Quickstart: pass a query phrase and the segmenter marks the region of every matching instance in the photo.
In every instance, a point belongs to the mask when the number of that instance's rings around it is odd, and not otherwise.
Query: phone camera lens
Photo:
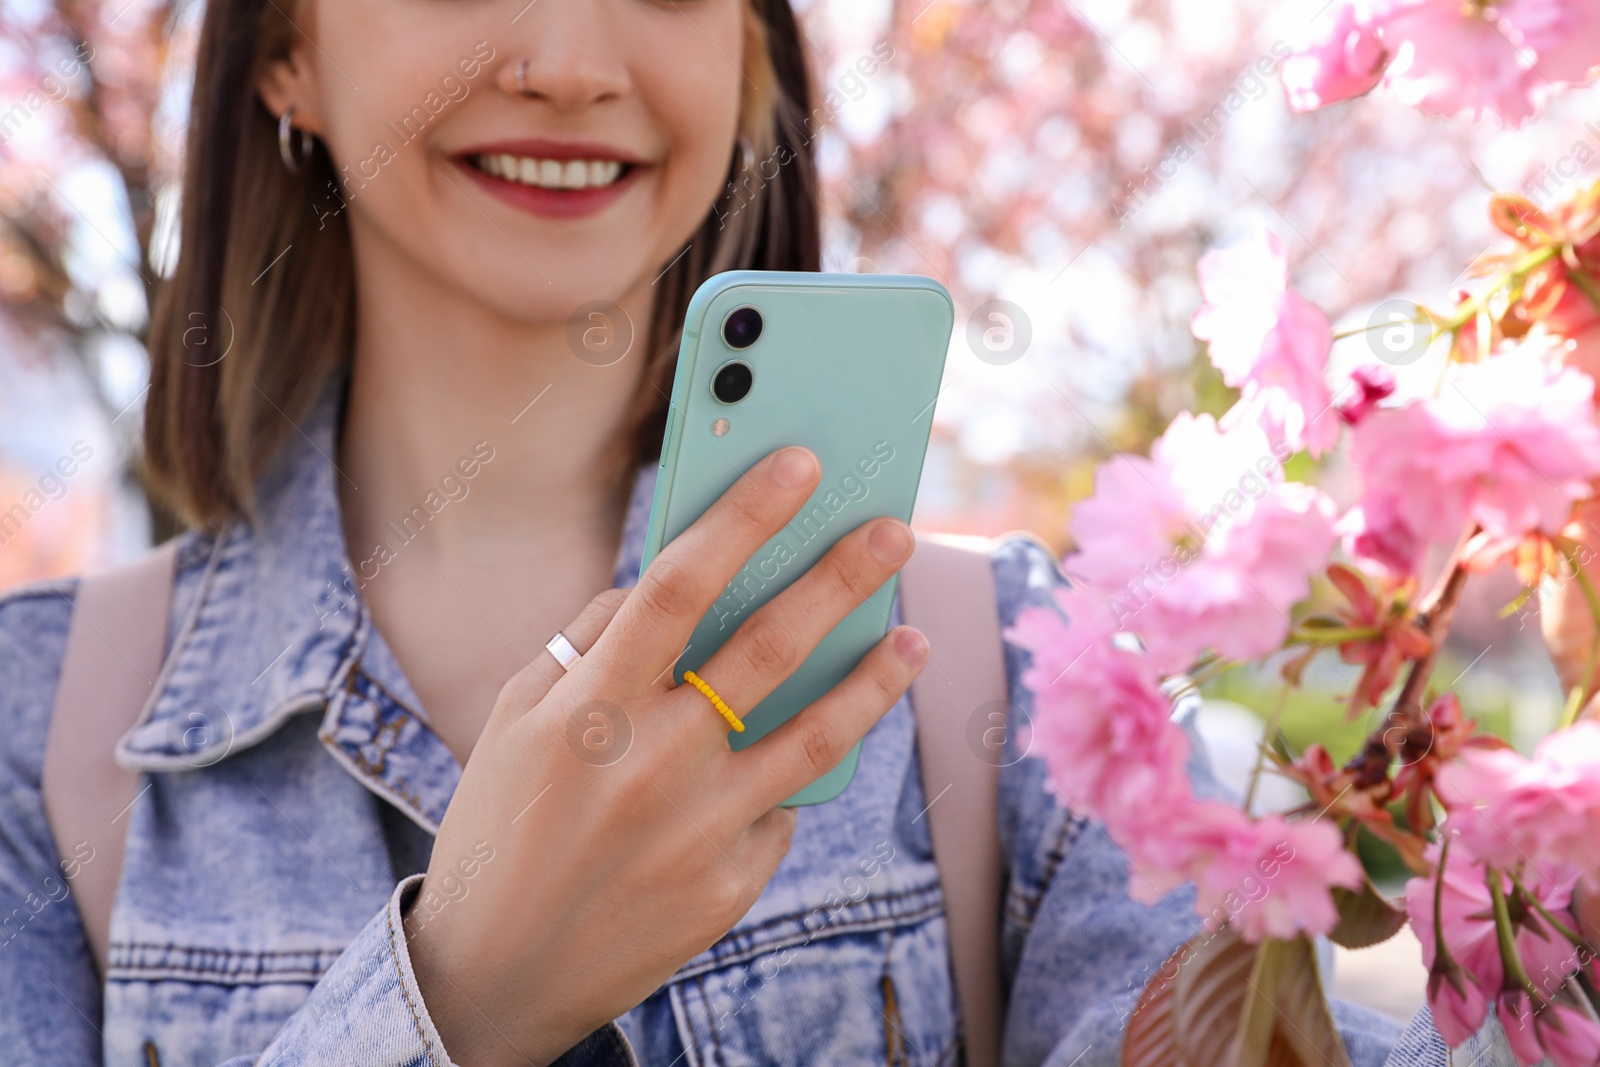
[[[740,361],[732,361],[719,368],[714,377],[712,385],[712,391],[717,400],[725,404],[732,404],[743,400],[750,392],[753,382],[753,372],[749,365]]]
[[[723,336],[727,345],[735,350],[748,348],[758,340],[763,330],[763,320],[759,311],[754,307],[744,306],[736,309],[729,314],[723,325]]]

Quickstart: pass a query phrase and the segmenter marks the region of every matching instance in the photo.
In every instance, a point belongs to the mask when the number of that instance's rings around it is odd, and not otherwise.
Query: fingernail
[[[802,447],[792,446],[780,451],[773,464],[772,477],[780,486],[791,489],[803,488],[809,484],[817,470],[817,461],[810,451]]]
[[[900,521],[891,519],[878,523],[869,534],[868,545],[874,556],[884,563],[895,563],[905,558],[912,550],[914,543],[913,535],[908,527]]]
[[[909,665],[920,666],[926,662],[929,647],[927,639],[921,632],[911,627],[901,627],[896,630],[894,645],[897,652]]]

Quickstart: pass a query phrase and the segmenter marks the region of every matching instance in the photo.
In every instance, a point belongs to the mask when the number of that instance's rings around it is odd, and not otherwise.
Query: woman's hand
[[[547,652],[507,682],[469,761],[440,830],[422,887],[406,923],[411,959],[430,1014],[454,1060],[471,1065],[546,1063],[648,996],[682,964],[714,943],[750,908],[789,848],[796,813],[775,805],[832,768],[904,692],[926,661],[926,638],[906,626],[888,634],[837,687],[747,750],[731,752],[725,722],[702,694],[689,686],[673,687],[673,668],[696,624],[751,555],[793,517],[818,483],[819,465],[810,451],[789,447],[767,456],[654,561],[634,590],[602,593],[564,632],[584,656],[566,675]],[[913,551],[913,536],[898,520],[878,519],[847,535],[810,571],[744,622],[700,672],[734,709],[749,709],[778,687],[837,623],[896,572]],[[576,739],[596,727],[632,736],[624,755],[599,760]]]
[[[1585,682],[1595,647],[1596,633],[1595,621],[1581,583],[1574,577],[1567,577],[1555,584],[1554,588],[1540,595],[1540,623],[1542,632],[1564,693],[1568,693]],[[1592,500],[1581,505],[1563,534],[1577,542],[1579,548],[1576,555],[1591,583],[1600,591],[1600,500]],[[1600,705],[1600,698],[1592,699],[1583,714],[1593,714]]]

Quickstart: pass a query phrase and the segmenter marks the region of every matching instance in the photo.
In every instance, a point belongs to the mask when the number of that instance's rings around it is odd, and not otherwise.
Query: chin
[[[646,264],[625,262],[638,254],[606,256],[599,262],[589,262],[595,255],[593,248],[579,254],[550,251],[548,259],[536,259],[531,250],[528,259],[540,264],[548,280],[524,265],[520,276],[508,285],[505,277],[485,278],[477,271],[463,286],[503,316],[530,326],[572,324],[582,328],[586,317],[596,312],[615,317],[618,313],[627,317],[636,336],[642,335],[647,324],[637,320],[630,298],[642,286],[648,286],[655,273]],[[544,264],[552,262],[562,264],[560,270],[552,270]],[[630,311],[622,312],[622,305],[629,305]]]

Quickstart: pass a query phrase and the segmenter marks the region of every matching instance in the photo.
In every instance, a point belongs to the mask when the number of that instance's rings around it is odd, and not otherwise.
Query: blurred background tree
[[[1494,238],[1484,209],[1487,182],[1513,190],[1570,149],[1595,90],[1571,94],[1538,128],[1504,133],[1467,120],[1439,121],[1376,97],[1308,116],[1290,116],[1275,77],[1279,60],[1325,6],[1320,0],[1230,0],[1202,5],[1175,0],[814,1],[811,11],[825,59],[823,85],[856,97],[822,138],[837,264],[934,274],[955,293],[963,315],[991,298],[1011,300],[1031,319],[1032,343],[1024,357],[1000,369],[978,361],[958,336],[939,424],[953,462],[1003,468],[1003,478],[965,477],[927,506],[943,520],[1040,527],[1059,544],[1063,507],[1086,491],[1089,471],[1110,449],[1142,451],[1179,406],[1219,411],[1229,400],[1202,367],[1187,321],[1199,302],[1193,268],[1201,252],[1262,218],[1292,245],[1298,284],[1336,318],[1358,317],[1391,294],[1444,294],[1464,276],[1457,273]],[[880,39],[892,44],[894,58],[872,79],[851,79],[852,65]]]
[[[183,43],[177,0],[34,3],[0,2],[0,510],[0,534],[0,585],[70,571],[127,554],[148,541],[152,525],[132,472],[140,398],[145,373],[142,344],[156,268],[158,201],[171,183],[176,124],[164,120],[163,107],[181,76],[174,68],[174,47]],[[45,474],[81,440],[94,455],[59,488]],[[49,506],[34,510],[26,505],[30,491],[42,491]]]

